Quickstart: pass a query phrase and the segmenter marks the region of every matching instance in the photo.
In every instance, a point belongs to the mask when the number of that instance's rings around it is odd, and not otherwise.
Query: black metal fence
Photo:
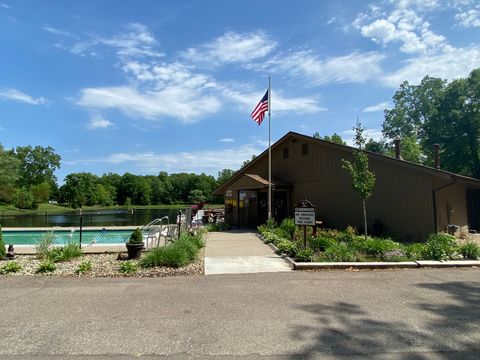
[[[179,237],[182,232],[187,231],[192,221],[192,213],[191,208],[181,210],[177,209],[162,213],[156,212],[146,214],[140,211],[120,212],[104,212],[100,213],[88,212],[83,213],[46,215],[47,219],[41,219],[42,215],[37,215],[38,218],[29,217],[29,222],[22,216],[17,217],[14,222],[4,221],[6,217],[1,218],[3,227],[2,231],[5,244],[14,246],[16,254],[31,254],[36,253],[38,246],[44,243],[51,243],[55,246],[63,246],[67,244],[78,244],[84,253],[122,252],[126,250],[125,244],[135,229],[139,227],[142,231],[145,247],[150,248],[158,246],[164,246]],[[13,222],[17,226],[10,226]],[[152,218],[160,215],[164,216]]]

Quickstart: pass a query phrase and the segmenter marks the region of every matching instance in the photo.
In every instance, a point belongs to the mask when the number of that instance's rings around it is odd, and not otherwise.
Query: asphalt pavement
[[[275,359],[480,359],[480,269],[475,269],[406,270],[290,272],[163,278],[74,278],[9,276],[0,278],[0,359],[166,359],[210,358]]]

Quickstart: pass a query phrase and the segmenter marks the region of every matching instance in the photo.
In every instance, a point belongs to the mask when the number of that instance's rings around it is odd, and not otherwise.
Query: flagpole
[[[268,219],[271,220],[272,218],[272,192],[271,165],[271,77],[269,76],[268,98],[268,102],[269,132],[269,137],[268,141],[269,151],[269,155],[268,172],[269,170],[268,179],[269,184],[268,189]]]

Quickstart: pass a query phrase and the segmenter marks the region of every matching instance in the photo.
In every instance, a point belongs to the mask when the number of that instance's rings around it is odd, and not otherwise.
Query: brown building
[[[368,153],[370,169],[376,174],[376,184],[373,195],[367,200],[367,218],[369,229],[376,231],[403,241],[418,241],[425,240],[431,232],[446,230],[447,225],[458,225],[460,233],[472,230],[480,231],[480,180],[373,153]],[[293,217],[294,205],[304,199],[309,199],[316,208],[316,216],[326,227],[343,229],[350,225],[362,228],[362,207],[360,199],[352,189],[350,176],[342,167],[342,159],[351,160],[354,148],[333,143],[292,132],[289,132],[272,146],[272,214],[278,222],[287,217]],[[265,222],[267,217],[268,165],[268,149],[216,189],[214,194],[225,196],[225,221],[232,225],[252,227]]]

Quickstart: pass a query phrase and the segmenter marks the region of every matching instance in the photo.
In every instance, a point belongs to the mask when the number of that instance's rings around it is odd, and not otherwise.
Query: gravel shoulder
[[[53,273],[37,274],[36,270],[42,261],[36,258],[35,255],[17,255],[14,260],[21,266],[21,271],[3,276],[14,276],[31,275],[47,277],[55,276],[68,277],[164,277],[179,276],[204,275],[204,249],[200,249],[198,260],[184,267],[180,268],[158,267],[146,269],[139,267],[135,273],[129,274],[125,274],[119,271],[119,267],[124,260],[118,260],[118,253],[88,254],[70,261],[56,263],[56,269]],[[92,265],[92,270],[88,272],[80,274],[76,272],[80,264],[85,261],[89,261]],[[8,262],[6,261],[0,261],[0,267]],[[136,264],[139,260],[131,260]]]

